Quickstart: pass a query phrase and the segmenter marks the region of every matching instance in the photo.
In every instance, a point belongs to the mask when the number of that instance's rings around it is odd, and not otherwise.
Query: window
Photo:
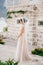
[[[38,24],[39,25],[43,25],[43,21],[39,21]]]

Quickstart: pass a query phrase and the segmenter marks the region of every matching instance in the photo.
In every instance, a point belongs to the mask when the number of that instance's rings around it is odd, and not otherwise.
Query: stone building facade
[[[8,0],[6,0],[6,7],[8,11],[19,11],[19,10],[22,10],[22,11],[28,11],[26,13],[23,14],[20,14],[20,13],[11,14],[12,18],[11,19],[7,19],[7,23],[9,28],[9,31],[8,31],[9,33],[8,33],[12,38],[15,38],[18,33],[18,31],[20,27],[19,27],[20,25],[18,25],[17,23],[15,23],[17,18],[20,18],[23,17],[23,18],[27,18],[29,20],[29,22],[27,27],[28,33],[27,33],[27,42],[32,45],[39,45],[39,46],[43,46],[43,1],[37,0],[35,2],[34,0],[27,0],[27,1],[26,0],[19,0],[19,3],[16,3],[16,5],[14,5],[14,0],[12,0],[13,2],[12,3],[13,3],[11,7],[10,5],[8,6],[8,2],[7,2]],[[16,32],[16,34],[14,32]],[[15,25],[16,24],[16,25]]]

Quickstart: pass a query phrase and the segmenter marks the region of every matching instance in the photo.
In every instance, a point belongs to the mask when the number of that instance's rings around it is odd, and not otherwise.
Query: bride
[[[25,25],[23,20],[21,18],[20,21],[21,26],[22,25],[18,35],[18,40],[17,44],[16,57],[16,61],[21,61],[19,62],[24,61],[30,60],[29,53],[28,55],[28,50],[26,40],[25,29]]]

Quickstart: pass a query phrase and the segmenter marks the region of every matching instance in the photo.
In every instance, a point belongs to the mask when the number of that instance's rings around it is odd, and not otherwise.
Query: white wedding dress
[[[23,36],[20,36],[17,43],[16,56],[15,55],[16,61],[21,61],[19,62],[30,60],[30,58],[28,52],[29,52],[28,49],[27,39],[26,36],[27,38],[26,34],[25,30],[26,32],[25,26],[24,29],[25,29],[23,34],[21,35]]]

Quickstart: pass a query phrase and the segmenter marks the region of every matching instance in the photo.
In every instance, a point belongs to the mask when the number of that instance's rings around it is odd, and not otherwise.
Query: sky
[[[0,0],[0,17],[2,17],[6,18],[7,12],[7,10],[5,6],[6,6],[6,1],[4,0]],[[12,0],[6,0],[8,1],[8,5],[12,5],[13,1],[12,3]],[[19,0],[14,0],[14,5],[18,4]]]
[[[0,32],[3,32],[3,29],[6,25],[6,23],[4,19],[5,18],[6,18],[6,13],[7,11],[5,6],[4,5],[5,0],[0,0]],[[3,18],[3,17],[4,17],[4,18]]]
[[[4,5],[5,0],[0,0],[0,17],[2,17],[6,18],[7,12],[7,10],[5,6]]]

